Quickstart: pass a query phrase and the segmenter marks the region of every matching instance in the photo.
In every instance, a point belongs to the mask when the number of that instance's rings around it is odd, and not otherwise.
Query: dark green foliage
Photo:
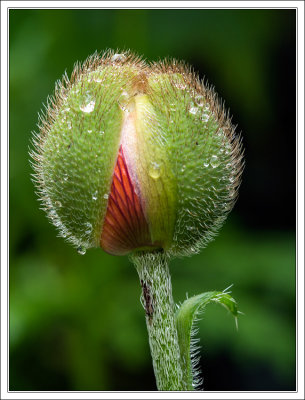
[[[143,311],[138,301],[141,291],[136,273],[126,257],[112,257],[95,248],[82,257],[55,235],[56,231],[38,208],[30,176],[32,171],[28,161],[28,148],[32,131],[36,130],[37,112],[66,68],[69,75],[75,60],[83,60],[95,51],[107,48],[129,48],[151,60],[170,56],[185,60],[214,84],[230,109],[245,141],[247,163],[237,204],[217,239],[200,254],[187,260],[173,260],[170,266],[175,300],[178,304],[185,299],[185,290],[190,296],[207,290],[223,289],[234,282],[233,294],[245,315],[240,317],[238,334],[231,318],[221,307],[209,305],[199,326],[202,366],[205,390],[295,390],[295,126],[294,84],[295,64],[295,10],[10,10],[10,285],[10,390],[155,390],[154,381]]]

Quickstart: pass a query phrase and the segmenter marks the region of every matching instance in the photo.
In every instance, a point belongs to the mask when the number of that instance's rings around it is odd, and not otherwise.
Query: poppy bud
[[[163,249],[169,255],[186,255],[196,252],[212,239],[232,208],[237,195],[243,163],[240,139],[235,133],[235,129],[213,90],[205,85],[187,66],[174,60],[149,64],[129,53],[116,54],[110,51],[101,56],[93,55],[81,66],[77,64],[69,81],[66,76],[56,86],[54,97],[49,101],[45,115],[40,118],[39,132],[34,139],[35,150],[32,154],[37,184],[43,206],[52,222],[58,229],[61,235],[78,248],[81,254],[88,248],[101,246],[107,253],[119,255],[145,250]]]

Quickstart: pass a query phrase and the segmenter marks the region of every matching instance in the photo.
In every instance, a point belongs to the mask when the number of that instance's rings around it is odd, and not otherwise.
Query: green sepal
[[[214,302],[219,303],[232,313],[235,318],[236,324],[237,327],[237,319],[239,312],[235,301],[228,293],[224,292],[212,291],[214,292],[206,292],[186,299],[176,312],[176,321],[180,351],[182,368],[187,389],[192,391],[196,386],[196,380],[194,376],[194,370],[192,362],[191,351],[194,323],[199,314],[209,303]]]
[[[77,247],[86,249],[90,247],[99,247],[104,217],[106,212],[109,194],[120,142],[121,128],[123,117],[120,104],[122,96],[122,90],[131,90],[132,82],[137,70],[129,66],[123,67],[118,71],[112,66],[107,65],[79,75],[75,82],[61,88],[62,94],[58,88],[55,101],[56,107],[53,117],[45,116],[50,119],[50,125],[41,136],[41,161],[37,168],[42,187],[41,191],[46,211],[54,224],[59,230],[61,235]]]
[[[153,105],[147,95],[139,95],[135,97],[135,108],[137,117],[135,122],[137,135],[137,145],[139,150],[138,159],[135,166],[137,177],[146,216],[149,226],[152,243],[160,244],[162,248],[166,250],[171,246],[174,233],[174,228],[176,216],[177,198],[176,180],[173,174],[170,162],[167,156],[167,149],[163,139]]]

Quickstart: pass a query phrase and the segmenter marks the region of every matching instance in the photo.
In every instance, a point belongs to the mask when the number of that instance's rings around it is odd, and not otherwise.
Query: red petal
[[[144,247],[158,247],[151,242],[148,224],[145,217],[139,196],[135,192],[133,183],[129,174],[122,147],[122,145],[119,150],[117,161],[114,172],[109,199],[100,242],[102,248],[107,252],[114,255],[123,255],[129,253],[130,251]]]

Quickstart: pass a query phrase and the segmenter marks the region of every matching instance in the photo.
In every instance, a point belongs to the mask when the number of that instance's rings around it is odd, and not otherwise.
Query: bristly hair
[[[86,76],[86,74],[102,69],[107,66],[112,66],[116,68],[123,66],[131,66],[139,71],[142,77],[139,81],[143,80],[147,69],[147,65],[143,59],[128,50],[121,52],[109,49],[103,52],[96,52],[89,56],[83,63],[77,62],[75,63],[70,79],[65,71],[61,79],[56,81],[53,95],[48,95],[46,104],[43,104],[43,108],[38,114],[38,132],[32,131],[31,146],[29,153],[31,158],[30,163],[34,171],[32,175],[32,180],[36,187],[36,193],[42,205],[41,209],[45,211],[48,217],[53,224],[59,228],[59,235],[76,246],[80,244],[70,236],[65,228],[52,208],[48,194],[45,189],[44,175],[42,169],[42,164],[44,153],[44,145],[52,126],[58,117],[60,111],[63,106],[72,87]]]
[[[200,391],[204,390],[203,386],[204,382],[204,378],[201,370],[199,365],[200,361],[200,355],[202,346],[199,345],[200,340],[198,337],[199,329],[198,324],[202,319],[203,313],[204,315],[206,305],[200,305],[196,310],[193,319],[191,327],[190,336],[190,356],[192,375],[192,385],[194,390]],[[228,290],[233,286],[233,283],[209,301],[220,304],[229,310],[221,300],[223,295],[227,295],[232,292]],[[235,317],[236,330],[238,328],[237,315]],[[181,308],[181,304],[176,304],[177,309]],[[236,304],[235,300],[231,296],[230,300]],[[243,314],[241,311],[237,311],[238,314]],[[186,297],[188,300],[188,295]]]
[[[169,76],[168,80],[163,82],[162,93],[163,97],[156,96],[153,90],[147,89],[153,103],[162,108],[162,104],[160,104],[166,96],[166,93],[177,92],[177,87],[181,89],[188,88],[188,92],[195,103],[196,97],[201,96],[209,107],[211,113],[217,122],[218,126],[216,134],[222,130],[224,134],[221,144],[229,143],[231,148],[231,173],[232,181],[230,181],[230,186],[231,196],[227,203],[226,211],[216,219],[206,235],[196,242],[190,249],[182,251],[173,251],[172,255],[180,257],[183,256],[190,256],[195,253],[198,253],[202,248],[206,247],[207,243],[214,239],[227,216],[233,208],[238,198],[238,192],[241,182],[241,176],[244,169],[244,149],[241,134],[236,133],[237,126],[233,125],[229,111],[225,109],[224,101],[219,97],[213,86],[208,83],[206,79],[200,80],[193,68],[183,61],[179,61],[175,59],[168,58],[163,61],[154,62],[150,64],[151,74],[161,75],[163,74]],[[171,117],[169,113],[168,118],[168,122],[170,122]],[[185,110],[187,114],[190,110]],[[179,81],[176,80],[179,75]]]
[[[230,144],[231,150],[231,173],[232,181],[230,185],[232,195],[228,201],[226,210],[221,212],[221,215],[214,219],[213,223],[200,239],[190,247],[179,250],[175,249],[170,253],[175,256],[189,255],[196,253],[215,237],[219,229],[236,202],[241,181],[241,176],[244,166],[244,152],[240,135],[236,134],[236,127],[232,123],[232,119],[224,108],[224,104],[219,98],[213,87],[203,80],[199,79],[193,68],[182,62],[175,59],[166,59],[165,61],[149,62],[127,50],[122,52],[118,51],[108,50],[102,53],[95,52],[82,63],[77,62],[69,79],[66,72],[56,83],[54,95],[47,98],[47,104],[38,116],[38,133],[33,132],[32,144],[33,148],[30,152],[33,161],[31,163],[34,170],[33,179],[44,210],[49,214],[52,207],[45,188],[45,179],[42,169],[42,163],[44,155],[44,145],[47,137],[63,106],[72,87],[88,74],[108,66],[119,68],[123,66],[130,66],[138,71],[132,82],[133,94],[146,93],[151,96],[151,101],[162,110],[162,98],[158,97],[148,84],[148,79],[152,76],[166,74],[170,79],[164,82],[162,92],[166,98],[166,91],[177,91],[177,84],[187,87],[189,94],[194,101],[197,96],[201,96],[208,105],[211,113],[217,122],[218,131],[223,130],[222,141]],[[62,232],[64,237],[69,240],[68,232]],[[51,218],[53,223],[57,221],[53,214]],[[197,152],[199,158],[203,150]],[[177,225],[177,230],[184,228]],[[179,83],[176,79],[179,74]]]
[[[33,132],[32,144],[36,150],[31,153],[32,158],[36,161],[36,155],[40,155],[43,149],[44,140],[48,133],[58,114],[58,112],[66,98],[68,92],[74,84],[80,80],[82,76],[90,72],[95,71],[100,68],[111,65],[117,67],[125,65],[131,65],[140,71],[144,71],[147,69],[147,65],[142,58],[132,53],[129,49],[123,53],[119,53],[113,50],[109,49],[102,53],[97,51],[88,57],[83,63],[77,62],[75,63],[70,80],[66,72],[63,75],[61,80],[56,81],[55,86],[54,94],[47,97],[47,103],[38,115],[38,123],[39,133]]]

